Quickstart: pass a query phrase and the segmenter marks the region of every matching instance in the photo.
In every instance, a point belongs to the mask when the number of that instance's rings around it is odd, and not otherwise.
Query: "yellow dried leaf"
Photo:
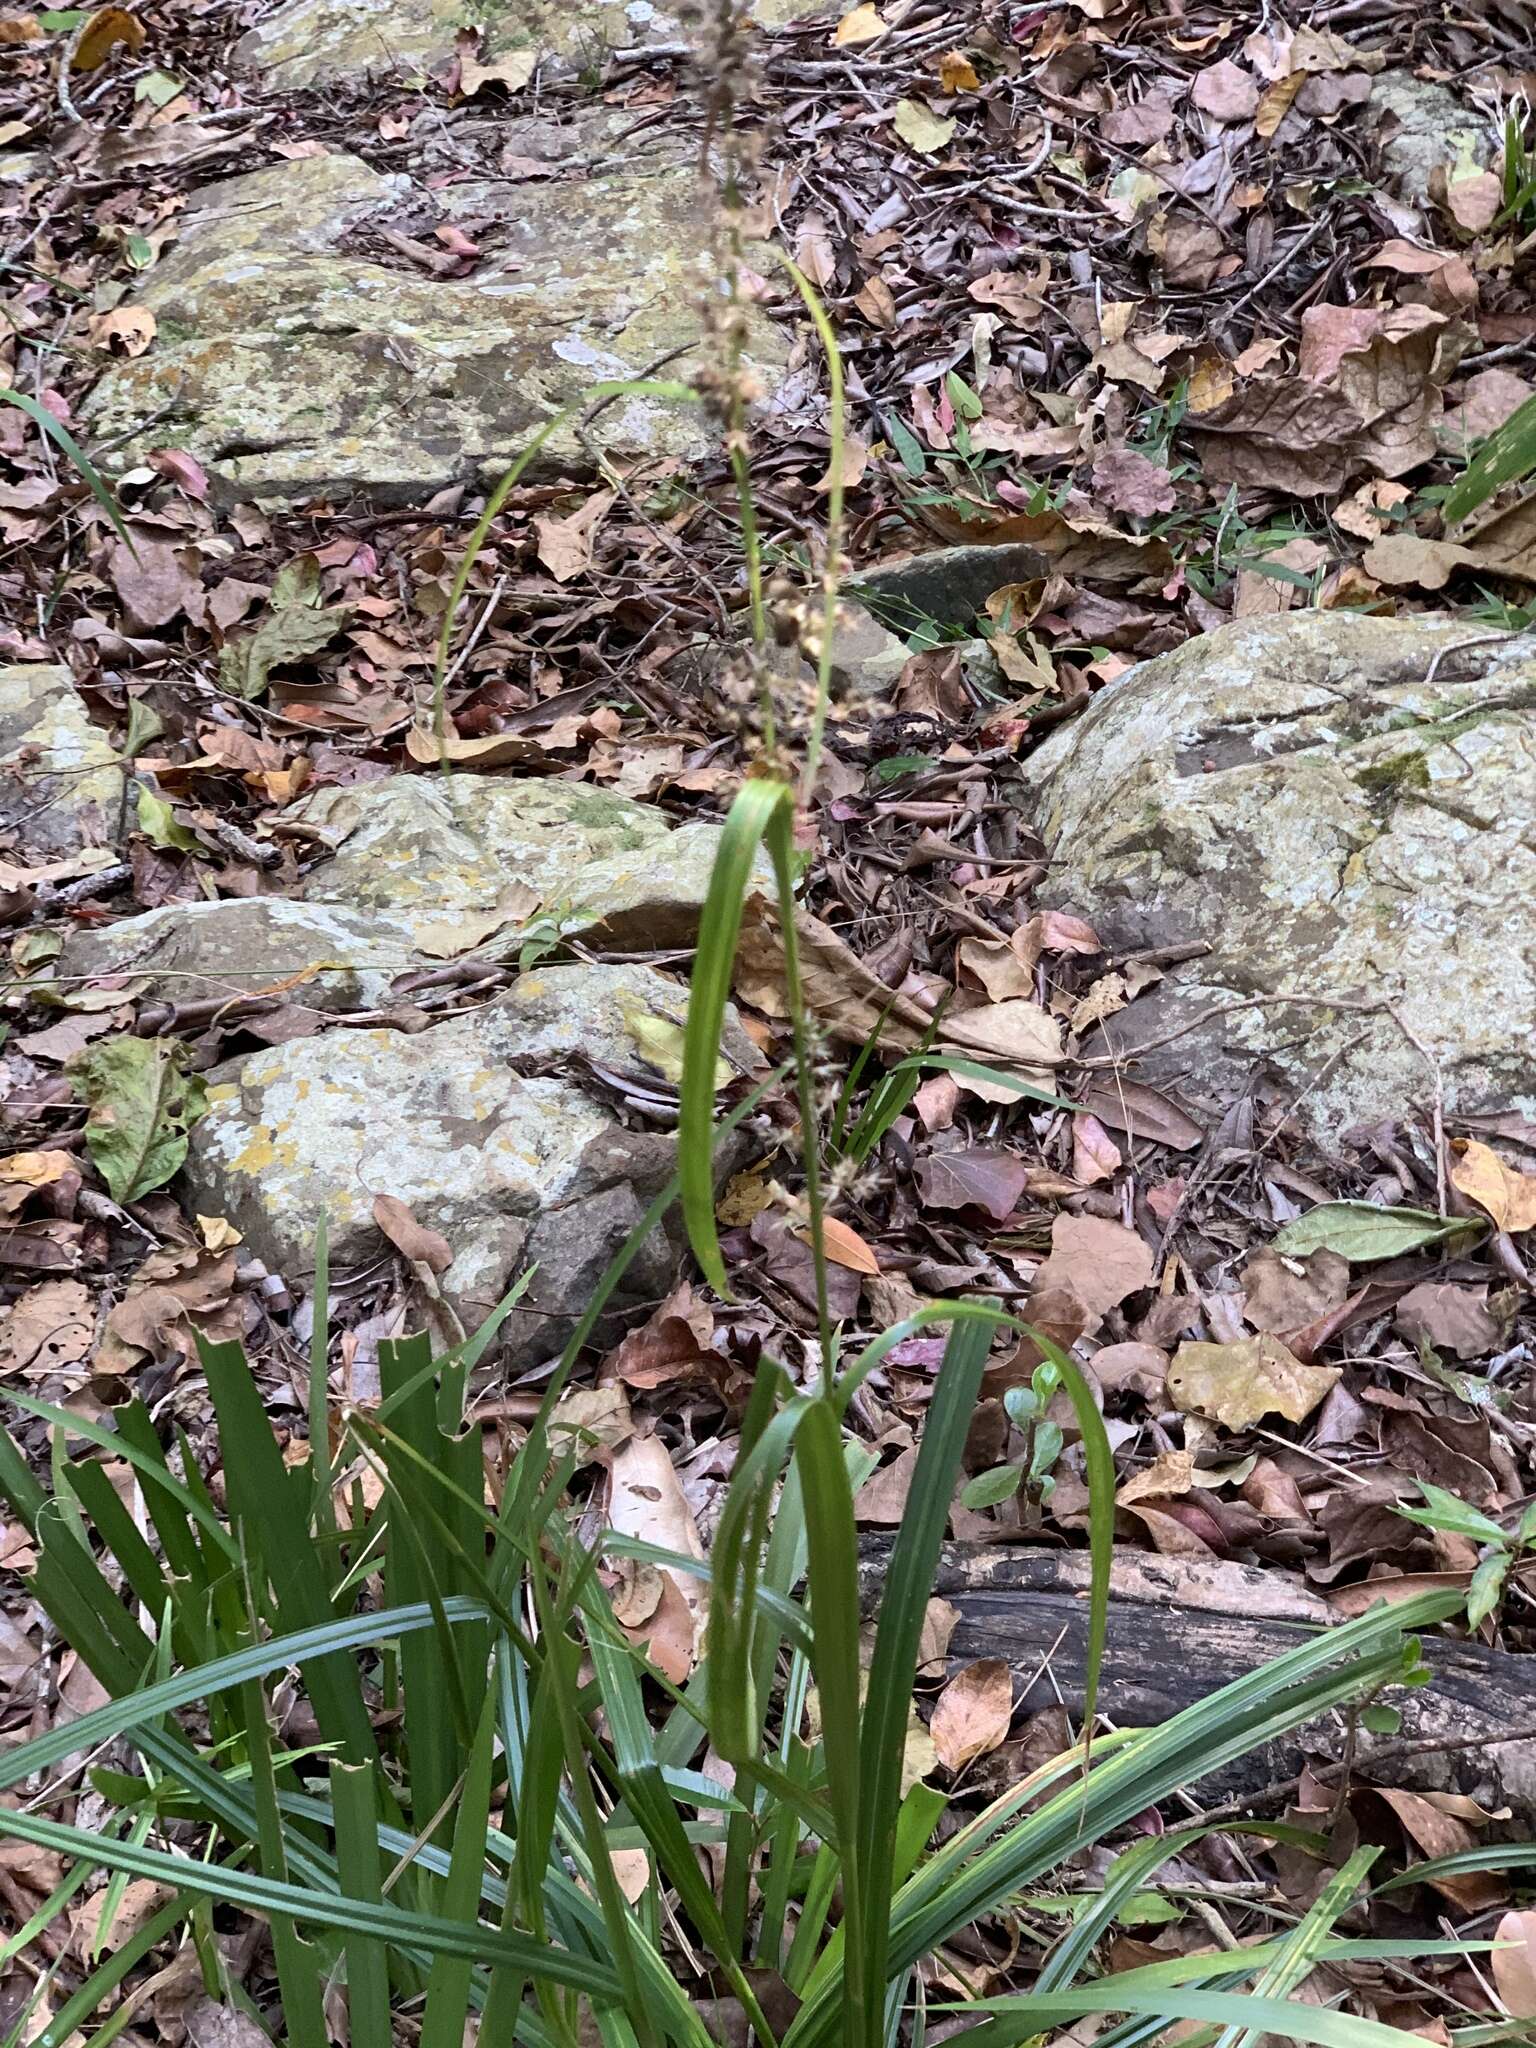
[[[13,1153],[0,1160],[0,1181],[37,1188],[53,1184],[65,1174],[78,1171],[78,1164],[73,1155],[61,1150],[38,1150]]]
[[[131,52],[137,52],[146,42],[146,30],[135,15],[122,7],[108,6],[98,10],[86,24],[75,47],[71,65],[73,71],[83,72],[97,69],[118,44],[125,44]]]
[[[1190,375],[1188,391],[1189,410],[1197,414],[1212,410],[1227,400],[1236,388],[1236,379],[1233,365],[1221,358],[1208,355],[1200,358]]]
[[[1450,1178],[1459,1191],[1485,1211],[1500,1231],[1518,1233],[1536,1228],[1536,1177],[1510,1168],[1492,1148],[1476,1140],[1454,1142],[1452,1150],[1456,1156]]]
[[[1124,1507],[1141,1500],[1181,1496],[1189,1492],[1195,1484],[1195,1454],[1190,1449],[1165,1451],[1148,1467],[1125,1482],[1116,1495],[1117,1504]]]
[[[774,1200],[768,1183],[752,1172],[742,1172],[731,1176],[716,1206],[716,1218],[723,1228],[744,1228]]]
[[[216,1253],[231,1249],[243,1241],[242,1233],[225,1217],[197,1214],[195,1220],[206,1250]]]
[[[908,97],[897,101],[893,117],[893,125],[898,135],[910,148],[923,155],[933,155],[949,144],[958,125],[953,118],[941,117],[923,102]]]
[[[877,6],[866,0],[866,4],[856,6],[840,20],[832,40],[836,47],[846,47],[870,42],[887,32],[889,25],[880,14]]]
[[[1255,132],[1266,140],[1274,135],[1306,80],[1307,73],[1294,71],[1268,86],[1261,97],[1254,118]]]
[[[979,90],[980,80],[969,56],[964,50],[954,49],[942,54],[939,60],[939,73],[942,90],[947,94]]]
[[[1234,1430],[1245,1428],[1274,1413],[1299,1424],[1322,1402],[1340,1376],[1340,1368],[1303,1365],[1277,1337],[1266,1334],[1244,1341],[1226,1344],[1187,1342],[1180,1345],[1169,1368],[1167,1385],[1175,1407],[1182,1412],[1207,1416]]]

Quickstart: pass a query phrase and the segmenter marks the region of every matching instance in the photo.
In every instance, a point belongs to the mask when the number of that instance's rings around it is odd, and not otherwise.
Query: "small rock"
[[[1401,195],[1421,208],[1430,202],[1430,179],[1437,168],[1450,167],[1463,153],[1482,166],[1488,163],[1490,153],[1482,119],[1445,86],[1417,78],[1410,71],[1384,71],[1373,80],[1364,118],[1385,131],[1380,153],[1383,168]]]
[[[529,777],[434,773],[397,775],[368,783],[320,790],[285,815],[337,846],[336,854],[305,877],[300,893],[307,902],[337,903],[389,916],[410,931],[416,944],[440,958],[478,945],[496,929],[499,906],[530,890],[563,931],[599,928],[607,943],[635,949],[687,945],[695,935],[719,838],[719,826],[698,821],[673,828],[663,811],[583,784]],[[514,923],[530,914],[519,906]]]
[[[1086,916],[1112,951],[1205,942],[1208,954],[1170,968],[1160,984],[1103,1027],[1104,1041],[1140,1078],[1174,1083],[1211,1108],[1231,1099],[1256,1063],[1266,1065],[1303,1126],[1327,1142],[1354,1124],[1401,1117],[1434,1097],[1433,1056],[1451,1112],[1536,1111],[1536,859],[1528,837],[1536,805],[1536,634],[1494,644],[1453,616],[1383,618],[1309,611],[1236,623],[1126,672],[1029,759],[1023,771],[1051,858],[1045,903]]]
[[[990,596],[1005,585],[1038,579],[1048,572],[1048,560],[1039,550],[1023,543],[971,545],[932,550],[864,573],[850,587],[878,618],[894,631],[910,636],[931,623],[950,631],[972,632]]]
[[[86,846],[106,846],[115,839],[123,795],[122,766],[105,733],[92,724],[66,667],[48,664],[0,665],[0,828],[15,835],[17,850],[28,858],[58,857]]]
[[[60,977],[132,976],[150,1000],[183,1003],[260,993],[317,969],[283,992],[288,1004],[321,1011],[382,1007],[390,1001],[392,978],[425,963],[411,947],[408,929],[383,916],[357,913],[342,906],[259,897],[161,906],[110,926],[74,928],[67,936],[56,970]]]
[[[334,1260],[351,1264],[376,1255],[383,1245],[372,1216],[375,1194],[404,1200],[418,1224],[441,1233],[455,1252],[442,1287],[468,1325],[482,1319],[528,1265],[538,1269],[508,1327],[507,1352],[518,1363],[557,1353],[601,1273],[674,1168],[676,1143],[666,1132],[630,1131],[571,1078],[519,1075],[511,1064],[537,1045],[556,1051],[566,1040],[599,1052],[624,1050],[630,1066],[642,1060],[633,1033],[637,1007],[669,1022],[681,1017],[687,992],[649,969],[571,967],[526,977],[501,1000],[418,1033],[342,1029],[260,1051],[212,1075],[209,1112],[193,1130],[185,1177],[196,1212],[228,1216],[253,1256],[291,1279],[312,1272],[315,1225],[325,1212]],[[619,1302],[659,1297],[671,1282],[678,1248],[658,1229],[627,1276]],[[724,1043],[746,1060],[752,1048],[731,1014]],[[723,1173],[740,1154],[727,1145],[719,1158]]]

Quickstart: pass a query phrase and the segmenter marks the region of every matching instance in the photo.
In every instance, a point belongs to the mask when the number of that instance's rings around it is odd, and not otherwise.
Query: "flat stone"
[[[1436,1062],[1450,1112],[1536,1111],[1536,804],[1536,634],[1489,646],[1464,620],[1432,615],[1396,620],[1311,611],[1233,624],[1128,671],[1030,757],[1023,771],[1052,861],[1043,900],[1089,918],[1112,950],[1206,943],[1207,955],[1169,969],[1163,982],[1108,1023],[1102,1045],[1131,1060],[1128,1072],[1179,1086],[1196,1103],[1218,1106],[1261,1064],[1312,1134],[1329,1142],[1351,1125],[1403,1115],[1433,1100]],[[1229,1006],[1281,995],[1294,1000],[1238,1010]]]
[[[74,928],[67,936],[55,970],[60,978],[130,976],[148,999],[182,1003],[253,995],[286,983],[285,1000],[295,1006],[320,1011],[380,1008],[391,1000],[391,979],[425,963],[412,948],[407,928],[381,915],[359,913],[341,905],[262,897],[164,905],[112,925]]]
[[[409,502],[453,482],[499,476],[553,415],[585,404],[595,383],[636,376],[677,350],[664,375],[686,381],[697,336],[709,225],[695,170],[672,141],[616,146],[613,116],[601,112],[555,134],[581,143],[555,176],[482,180],[434,195],[345,155],[295,159],[204,188],[192,196],[178,241],[146,277],[135,303],[155,315],[158,335],[146,354],[108,369],[86,405],[94,435],[123,439],[111,462],[131,467],[153,447],[183,447],[204,465],[220,499],[294,500],[358,491],[378,502]],[[698,406],[637,395],[615,400],[588,427],[587,442],[619,458],[705,456],[715,437]],[[403,214],[429,243],[432,221],[475,217],[486,254],[469,277],[446,281],[393,258],[379,230]],[[756,308],[748,314],[747,360],[768,392],[788,360],[788,337]],[[553,434],[540,457],[545,466],[586,461],[571,426]]]
[[[612,50],[673,44],[688,38],[678,12],[648,0],[496,0],[487,6],[468,0],[289,0],[236,44],[235,65],[259,73],[265,85],[278,91],[356,81],[385,74],[411,76],[441,68],[454,53],[456,36],[467,26],[481,30],[481,61],[491,63],[524,51],[536,56],[543,82],[600,77]],[[757,0],[750,12],[766,26],[780,25],[805,11],[805,0]]]
[[[67,667],[50,664],[0,665],[0,830],[14,835],[16,850],[27,857],[58,857],[87,846],[108,846],[116,836],[123,795],[122,766],[105,733],[91,722]]]
[[[1485,122],[1448,88],[1403,70],[1391,70],[1374,77],[1364,116],[1369,124],[1391,130],[1379,149],[1383,169],[1402,196],[1421,208],[1430,202],[1430,177],[1438,167],[1449,170],[1459,159],[1485,166],[1491,158]]]
[[[849,587],[879,620],[894,631],[910,636],[926,625],[935,624],[947,630],[972,633],[990,595],[1008,584],[1032,581],[1048,573],[1049,561],[1040,550],[1022,543],[976,544],[931,550],[863,572]]]
[[[349,787],[326,788],[303,800],[285,816],[338,850],[306,876],[298,893],[308,902],[338,903],[394,919],[424,951],[443,957],[483,943],[502,923],[521,924],[529,914],[517,891],[534,891],[542,912],[567,932],[597,928],[606,942],[635,950],[688,945],[695,936],[719,839],[719,826],[697,821],[673,828],[663,811],[580,783],[515,776],[427,773],[398,775]]]
[[[558,1054],[561,1036],[644,1062],[639,1017],[675,1025],[686,1003],[686,990],[648,969],[571,967],[523,977],[503,999],[416,1034],[344,1028],[259,1051],[212,1075],[209,1111],[193,1130],[185,1177],[197,1213],[228,1216],[252,1252],[274,1270],[296,1278],[312,1272],[315,1223],[326,1213],[333,1259],[342,1265],[374,1257],[383,1247],[371,1213],[376,1194],[398,1196],[421,1224],[442,1233],[456,1254],[441,1284],[468,1325],[482,1319],[529,1264],[538,1269],[508,1329],[508,1354],[519,1362],[557,1353],[603,1270],[674,1169],[676,1144],[668,1133],[625,1130],[609,1109],[561,1074],[523,1077],[514,1068],[536,1050]],[[670,1284],[680,1246],[658,1228],[625,1278],[619,1303],[655,1298]],[[731,1016],[725,1042],[750,1056],[750,1042]]]

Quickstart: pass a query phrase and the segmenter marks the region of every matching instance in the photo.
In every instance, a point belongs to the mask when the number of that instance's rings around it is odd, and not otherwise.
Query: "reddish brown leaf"
[[[933,1153],[919,1162],[916,1172],[925,1205],[933,1209],[953,1210],[976,1206],[999,1222],[1012,1212],[1025,1188],[1027,1166],[1019,1156],[996,1148],[975,1147],[960,1151]]]

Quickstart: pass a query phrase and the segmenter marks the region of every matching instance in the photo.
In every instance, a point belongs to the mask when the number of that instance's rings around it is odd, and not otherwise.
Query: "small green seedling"
[[[1512,1532],[1449,1492],[1423,1480],[1417,1481],[1425,1503],[1417,1507],[1399,1507],[1396,1512],[1420,1526],[1463,1537],[1479,1546],[1482,1553],[1469,1585],[1466,1612],[1467,1625],[1474,1630],[1492,1615],[1498,1624],[1512,1571],[1524,1552],[1536,1544],[1536,1501],[1527,1506],[1516,1529]]]
[[[961,1498],[966,1509],[979,1510],[1000,1505],[1018,1495],[1028,1509],[1038,1513],[1055,1489],[1053,1470],[1064,1446],[1063,1430],[1045,1414],[1051,1400],[1063,1382],[1059,1369],[1049,1360],[1035,1369],[1028,1384],[1008,1389],[1003,1398],[1005,1413],[1022,1438],[1022,1457],[979,1474],[965,1486]]]

